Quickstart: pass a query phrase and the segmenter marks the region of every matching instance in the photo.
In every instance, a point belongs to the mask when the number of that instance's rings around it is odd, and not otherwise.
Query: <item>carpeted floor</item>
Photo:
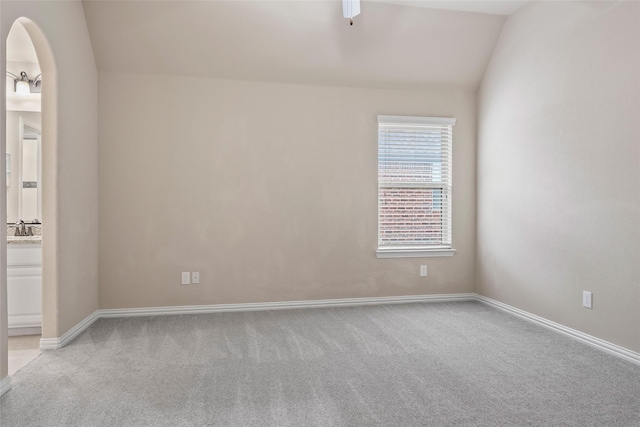
[[[13,388],[1,399],[1,426],[469,426],[640,426],[640,367],[476,302],[460,302],[168,316],[99,320],[63,350],[47,351],[12,377]]]

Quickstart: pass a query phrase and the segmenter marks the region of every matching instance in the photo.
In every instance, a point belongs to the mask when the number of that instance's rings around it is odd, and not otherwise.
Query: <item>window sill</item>
[[[455,249],[448,249],[441,248],[437,249],[379,249],[375,252],[378,259],[396,258],[413,258],[436,257],[449,257],[454,255],[456,251]]]

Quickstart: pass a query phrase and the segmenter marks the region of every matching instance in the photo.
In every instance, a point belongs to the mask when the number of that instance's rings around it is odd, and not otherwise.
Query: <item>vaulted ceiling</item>
[[[453,86],[475,89],[478,85],[508,13],[512,12],[523,1],[515,1],[507,8],[509,2],[455,2],[458,9],[465,3],[475,12],[445,10],[427,7],[429,2],[391,1],[368,1],[362,3],[362,12],[351,27],[342,16],[342,6],[339,0],[311,1],[118,1],[83,1],[88,27],[99,71],[177,75],[308,84],[387,88],[423,88],[437,86]],[[435,7],[448,6],[442,2],[432,2]],[[492,13],[477,13],[478,8]]]

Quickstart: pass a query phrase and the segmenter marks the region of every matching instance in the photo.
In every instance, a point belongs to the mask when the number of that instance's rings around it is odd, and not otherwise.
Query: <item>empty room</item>
[[[1,89],[0,147],[5,153],[0,213],[6,225],[0,262],[0,426],[640,426],[640,1],[631,0],[585,1],[239,0],[235,1],[0,0],[0,63],[7,82]]]

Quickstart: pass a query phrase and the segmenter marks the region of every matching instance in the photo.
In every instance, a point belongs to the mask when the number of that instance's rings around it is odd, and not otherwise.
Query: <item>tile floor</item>
[[[8,374],[12,375],[35,359],[41,352],[39,347],[41,336],[39,335],[27,335],[25,336],[17,336],[9,337],[8,342]]]

